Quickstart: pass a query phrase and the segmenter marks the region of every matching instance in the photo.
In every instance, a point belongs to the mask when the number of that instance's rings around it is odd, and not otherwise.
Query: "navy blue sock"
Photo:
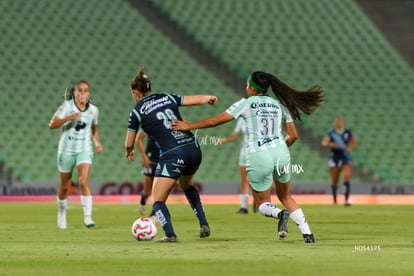
[[[334,203],[337,203],[337,187],[336,186],[332,186],[332,192]]]
[[[204,211],[199,194],[195,187],[193,186],[190,187],[184,191],[188,201],[190,204],[201,225],[208,225],[208,224]]]
[[[142,205],[146,205],[147,198],[150,196],[144,194],[144,191],[141,192],[141,197],[140,204]]]
[[[151,213],[156,215],[158,221],[162,227],[166,236],[168,237],[175,236],[174,230],[172,224],[169,211],[165,203],[161,201],[157,201],[153,203],[153,209]]]
[[[348,181],[344,182],[345,190],[345,200],[348,201],[350,193],[350,183],[351,182]]]

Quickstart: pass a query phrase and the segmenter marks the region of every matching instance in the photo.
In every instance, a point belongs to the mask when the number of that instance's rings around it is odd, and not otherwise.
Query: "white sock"
[[[58,197],[57,199],[58,211],[57,220],[57,224],[58,228],[62,229],[66,229],[67,227],[66,218],[67,200],[68,199],[60,200]]]
[[[273,204],[269,202],[265,202],[260,205],[259,208],[260,213],[264,215],[264,216],[278,218],[278,215],[282,210],[278,208]]]
[[[249,195],[247,194],[240,194],[240,200],[241,208],[248,209],[248,203]]]
[[[311,231],[309,226],[304,215],[303,211],[299,208],[291,213],[290,214],[291,219],[294,221],[302,233],[303,234],[311,234]]]
[[[84,215],[85,219],[87,218],[91,218],[92,214],[92,197],[91,195],[85,196],[81,195],[80,197],[81,199],[81,203],[84,211]]]
[[[62,214],[65,213],[66,213],[67,205],[67,199],[61,200],[58,198],[57,197],[58,212]]]

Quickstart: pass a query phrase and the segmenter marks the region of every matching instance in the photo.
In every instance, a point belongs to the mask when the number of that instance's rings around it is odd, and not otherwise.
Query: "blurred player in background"
[[[328,162],[332,185],[332,189],[333,201],[336,206],[337,202],[337,192],[340,175],[342,172],[343,178],[343,184],[345,188],[344,195],[345,193],[345,206],[352,206],[349,199],[350,193],[350,181],[352,170],[352,163],[350,153],[356,146],[356,142],[350,130],[345,128],[344,124],[344,120],[342,116],[336,116],[334,120],[334,127],[322,140],[321,146],[330,148],[330,157]]]
[[[246,152],[245,131],[243,120],[239,118],[233,131],[230,135],[219,139],[219,144],[235,141],[241,133],[243,136],[243,140],[239,154],[239,169],[241,182],[240,187],[240,209],[235,213],[240,214],[248,214],[248,209],[249,189],[250,189],[246,167]],[[256,208],[253,203],[253,212],[256,212]]]
[[[92,218],[92,197],[89,184],[89,176],[94,154],[92,139],[95,145],[95,149],[97,153],[102,152],[103,147],[100,141],[98,129],[98,108],[90,102],[90,88],[88,82],[81,80],[76,83],[67,96],[64,102],[55,113],[49,124],[50,129],[62,127],[62,131],[59,142],[57,160],[58,169],[60,173],[60,185],[57,196],[58,212],[58,217],[57,226],[62,229],[67,229],[67,224],[66,219],[67,199],[72,183],[72,175],[75,165],[78,172],[78,183],[81,195],[80,197],[84,213],[84,223],[88,228],[96,226]]]
[[[193,178],[200,165],[202,156],[200,148],[194,135],[189,131],[176,131],[171,129],[171,122],[182,118],[177,107],[182,106],[208,104],[215,104],[217,100],[216,96],[204,95],[184,96],[170,93],[152,94],[152,89],[150,79],[141,68],[138,74],[131,82],[131,89],[132,95],[137,104],[130,114],[125,142],[126,156],[129,161],[134,161],[134,147],[138,130],[142,128],[146,134],[154,139],[160,149],[160,157],[156,168],[152,192],[153,203],[152,212],[164,230],[165,237],[158,241],[163,242],[178,242],[177,236],[174,231],[169,211],[165,203],[178,178],[179,183],[200,223],[200,238],[210,237],[210,230],[198,191],[193,185]]]
[[[323,98],[322,90],[317,85],[305,91],[300,91],[293,89],[273,75],[268,73],[257,71],[248,77],[246,87],[247,99],[243,98],[231,106],[224,112],[212,117],[193,123],[182,121],[177,121],[172,124],[173,129],[186,131],[192,129],[213,127],[230,121],[234,119],[242,118],[246,129],[246,154],[246,164],[249,181],[251,186],[255,204],[263,215],[279,219],[278,226],[278,239],[285,239],[288,231],[287,226],[289,215],[302,232],[305,243],[315,243],[314,237],[303,213],[290,193],[290,153],[288,147],[292,145],[298,138],[294,120],[301,119],[300,110],[306,114],[311,114],[315,107],[319,106]],[[288,210],[281,210],[271,203],[271,188],[274,181],[276,192],[279,199]],[[267,91],[270,86],[277,99],[268,96]],[[285,128],[288,135],[284,138],[282,133]]]
[[[141,156],[143,168],[142,168],[144,176],[144,188],[141,193],[141,197],[139,211],[141,215],[145,215],[146,209],[146,203],[148,198],[151,194],[152,189],[152,185],[155,173],[156,167],[159,157],[159,153],[160,151],[156,144],[155,140],[148,136],[141,129],[137,136],[136,144]],[[145,138],[148,139],[144,150],[144,145],[143,141]]]

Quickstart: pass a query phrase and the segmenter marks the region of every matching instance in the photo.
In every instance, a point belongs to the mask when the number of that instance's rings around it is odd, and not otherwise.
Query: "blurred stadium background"
[[[293,163],[301,164],[305,171],[292,177],[297,191],[314,192],[320,187],[329,187],[327,164],[328,152],[320,147],[320,141],[332,126],[334,115],[341,114],[357,139],[358,147],[353,153],[354,166],[353,189],[377,193],[414,193],[414,167],[411,159],[414,131],[411,112],[414,108],[414,35],[414,1],[358,0],[215,0],[201,1],[179,0],[91,0],[87,1],[39,0],[1,0],[0,5],[0,105],[0,165],[2,193],[36,193],[36,187],[48,184],[57,187],[59,179],[56,166],[56,154],[59,130],[50,131],[47,124],[62,101],[65,89],[81,78],[91,83],[93,101],[100,108],[99,129],[105,152],[95,157],[90,180],[95,185],[106,183],[136,183],[142,180],[140,161],[131,164],[125,159],[123,146],[129,112],[134,105],[129,88],[130,81],[143,65],[152,79],[155,92],[176,92],[182,94],[212,93],[219,96],[219,104],[215,106],[182,108],[183,115],[191,121],[221,112],[244,94],[245,79],[251,71],[260,70],[272,72],[295,87],[303,89],[319,83],[326,93],[326,103],[311,116],[298,123],[300,139],[291,149]],[[240,142],[214,146],[214,138],[230,134],[235,124],[229,124],[212,129],[198,131],[203,153],[203,162],[195,180],[206,186],[229,186],[236,194],[239,182],[238,157]],[[12,189],[19,186],[31,189]]]

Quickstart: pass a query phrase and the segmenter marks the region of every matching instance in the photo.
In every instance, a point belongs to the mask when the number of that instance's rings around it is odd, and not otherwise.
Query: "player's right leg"
[[[329,172],[331,179],[331,187],[332,191],[333,203],[335,206],[337,203],[337,194],[339,178],[340,171],[339,160],[336,158],[330,158],[330,159],[328,163],[329,167]]]
[[[61,229],[66,229],[67,227],[66,214],[67,206],[67,202],[68,192],[70,188],[72,181],[72,173],[70,172],[62,173],[61,171],[60,176],[60,182],[61,180],[60,186],[58,190],[57,199],[58,212],[57,217],[57,227]]]
[[[57,195],[58,214],[57,215],[57,224],[58,228],[63,229],[67,229],[66,215],[67,203],[67,199],[72,182],[72,173],[75,163],[75,159],[73,156],[67,155],[63,153],[58,153],[57,158],[57,163],[58,169],[60,176],[60,184]]]

